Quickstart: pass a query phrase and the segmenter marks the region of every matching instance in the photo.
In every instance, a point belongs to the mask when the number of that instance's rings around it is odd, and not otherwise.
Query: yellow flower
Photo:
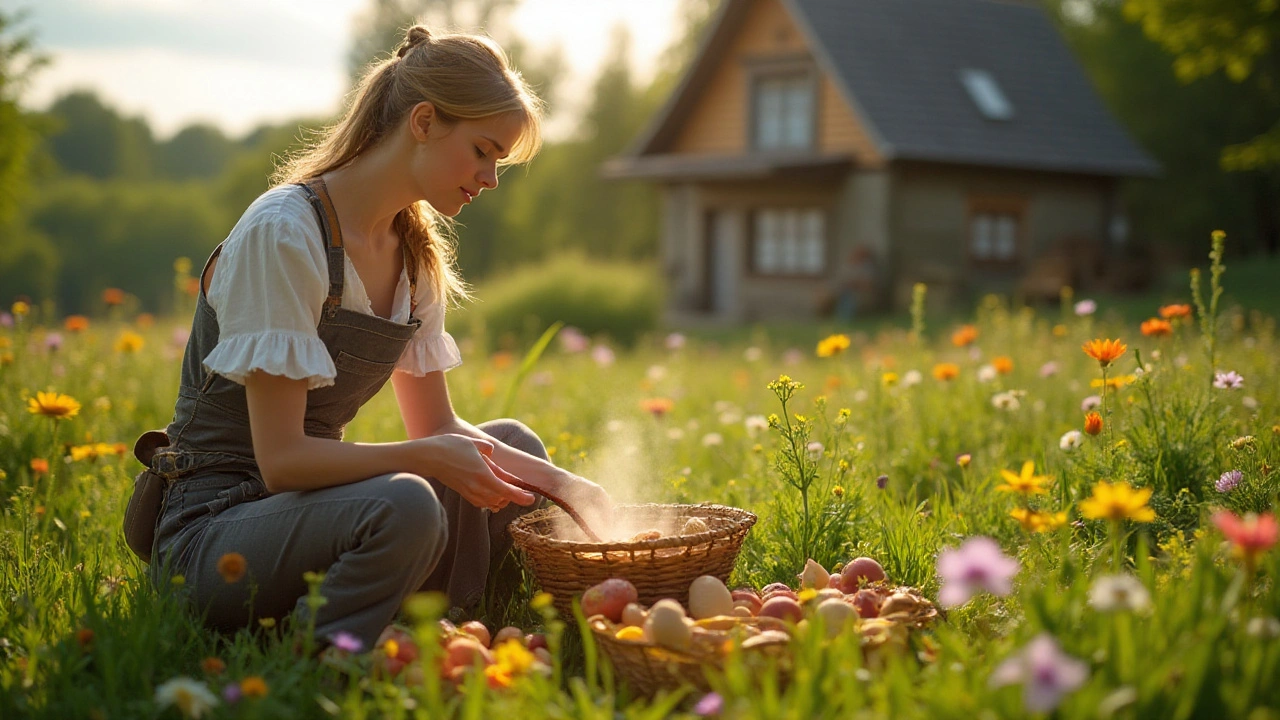
[[[1050,513],[1052,512],[1037,511],[1022,507],[1011,510],[1010,515],[1019,521],[1025,531],[1039,533],[1055,530],[1066,524],[1066,512]]]
[[[521,675],[527,672],[532,666],[536,657],[518,640],[512,639],[499,645],[493,652],[495,662],[508,668],[512,675]]]
[[[942,381],[949,381],[955,378],[959,375],[959,366],[953,363],[939,363],[933,367],[932,373],[935,378]]]
[[[1136,375],[1129,374],[1127,375],[1122,375],[1107,378],[1106,383],[1106,388],[1114,390],[1118,390],[1128,384],[1135,382],[1137,379]],[[1091,388],[1103,388],[1103,382],[1101,378],[1095,378],[1090,381]]]
[[[899,380],[898,374],[893,372],[887,372],[882,375],[882,381],[885,386],[893,386],[897,384]]]
[[[38,414],[57,419],[68,419],[77,415],[81,407],[80,403],[70,396],[54,392],[48,392],[38,391],[35,398],[28,398],[28,411],[33,414]]]
[[[1127,483],[1119,482],[1114,484],[1101,481],[1094,486],[1092,496],[1080,502],[1079,508],[1084,517],[1091,519],[1102,519],[1117,521],[1128,519],[1144,523],[1153,521],[1156,516],[1154,511],[1146,505],[1152,494],[1151,488],[1134,488]]]
[[[1020,473],[1016,474],[1008,470],[1001,470],[1001,474],[1006,482],[996,487],[996,490],[1007,492],[1016,492],[1024,495],[1043,494],[1048,491],[1042,486],[1053,478],[1046,476],[1034,476],[1034,461],[1028,460],[1023,465]]]
[[[133,353],[139,351],[145,344],[144,338],[136,333],[129,331],[124,331],[117,339],[114,346],[115,352],[126,353]]]
[[[530,603],[530,607],[536,611],[540,611],[551,606],[554,600],[554,598],[552,594],[545,592],[540,592],[531,599]]]
[[[253,698],[258,698],[265,697],[269,691],[268,685],[262,677],[258,676],[250,676],[243,679],[240,684],[240,688],[244,697]]]
[[[1068,334],[1068,329],[1065,325],[1061,324],[1056,324],[1052,329],[1052,334],[1056,337],[1064,337]]]
[[[818,343],[816,352],[819,357],[830,357],[838,354],[849,348],[850,344],[850,338],[843,334],[834,334],[822,340]]]
[[[12,304],[11,310],[13,315],[20,317],[29,313],[30,309],[29,304],[23,301],[17,301]]]

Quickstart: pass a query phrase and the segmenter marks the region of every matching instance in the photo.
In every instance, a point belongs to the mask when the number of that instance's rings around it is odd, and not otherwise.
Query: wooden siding
[[[690,88],[700,94],[700,99],[685,120],[670,151],[676,153],[701,154],[735,154],[748,152],[750,131],[747,125],[750,117],[749,74],[746,64],[777,59],[790,59],[811,54],[806,39],[779,0],[755,0],[728,52],[720,58],[709,82],[701,88]],[[816,100],[818,117],[817,142],[819,151],[834,153],[852,153],[861,164],[880,167],[882,161],[871,139],[844,100],[837,86],[825,72],[819,72],[819,91]]]

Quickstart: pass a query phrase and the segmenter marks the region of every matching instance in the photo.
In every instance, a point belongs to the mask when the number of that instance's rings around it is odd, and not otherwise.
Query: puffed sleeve
[[[309,390],[334,384],[336,368],[316,329],[327,293],[324,251],[318,239],[318,223],[313,219],[310,223],[277,207],[269,207],[249,217],[247,213],[225,242],[206,297],[216,314],[220,333],[218,343],[203,362],[206,369],[243,385],[247,374],[255,369],[293,379],[306,379]]]
[[[444,305],[434,297],[433,285],[420,275],[416,296],[417,306],[412,315],[421,321],[421,325],[406,347],[396,367],[398,371],[406,372],[416,376],[422,376],[434,371],[449,371],[462,363],[459,349],[453,337],[444,330],[445,310]]]

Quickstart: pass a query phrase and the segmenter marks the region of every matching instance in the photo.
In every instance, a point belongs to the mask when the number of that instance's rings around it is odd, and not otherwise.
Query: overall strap
[[[410,304],[410,317],[413,317],[417,307],[417,269],[416,254],[409,251],[407,243],[402,234],[400,239],[402,250],[402,260],[409,282]]]
[[[332,319],[341,305],[344,283],[344,252],[341,232],[336,213],[328,194],[324,181],[319,176],[300,183],[305,189],[318,217],[326,248],[329,280],[329,288],[324,307],[325,314]]]

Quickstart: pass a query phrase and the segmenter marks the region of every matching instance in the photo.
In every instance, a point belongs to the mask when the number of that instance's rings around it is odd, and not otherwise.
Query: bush
[[[591,261],[578,256],[568,256],[542,264],[527,266],[510,274],[487,282],[475,289],[476,300],[450,320],[450,329],[465,332],[470,328],[482,325],[489,337],[513,336],[524,344],[532,343],[551,322],[562,321],[589,334],[606,334],[622,345],[632,346],[642,334],[656,327],[660,311],[661,291],[654,269],[649,264],[625,264]]]

